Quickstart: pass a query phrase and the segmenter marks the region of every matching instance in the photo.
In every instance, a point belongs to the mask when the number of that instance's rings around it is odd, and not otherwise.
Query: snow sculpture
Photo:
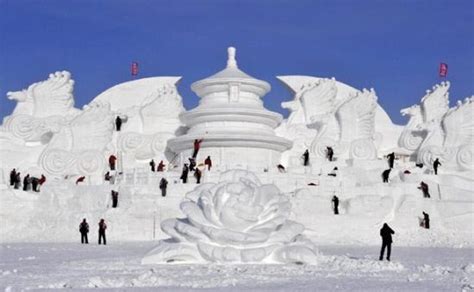
[[[416,151],[419,147],[427,135],[426,131],[421,129],[423,123],[431,123],[431,126],[439,125],[442,117],[449,110],[449,94],[450,82],[441,82],[441,84],[433,86],[433,91],[427,90],[425,95],[421,100],[421,105],[415,105],[401,110],[402,115],[409,115],[410,117],[409,121],[405,127],[399,139],[399,146],[411,151]]]
[[[431,166],[434,160],[438,158],[445,162],[444,167],[461,170],[470,170],[474,169],[473,162],[474,122],[473,116],[474,110],[474,96],[464,100],[464,102],[458,102],[456,106],[446,112],[439,123],[436,118],[430,122],[422,124],[420,127],[426,131],[427,135],[420,146],[417,156],[417,161],[425,164]]]
[[[145,256],[141,263],[152,264],[171,262],[216,262],[223,263],[230,262],[239,263],[272,262],[283,263],[294,262],[317,263],[317,254],[315,246],[301,234],[304,230],[304,226],[288,219],[291,209],[291,205],[288,198],[274,185],[262,185],[254,174],[243,170],[231,170],[222,174],[218,183],[209,183],[201,185],[186,195],[187,200],[181,203],[180,208],[187,217],[183,219],[169,219],[162,222],[161,229],[172,238],[160,241],[159,245]]]
[[[114,116],[108,103],[93,102],[85,107],[84,105],[83,111],[68,124],[61,128],[59,132],[55,134],[48,145],[39,158],[39,165],[50,174],[54,175],[73,174],[89,175],[94,174],[102,174],[105,167],[107,145],[112,141],[113,125]]]
[[[319,158],[324,158],[327,146],[332,146],[338,158],[347,159],[372,159],[376,157],[378,151],[382,152],[392,148],[399,136],[402,128],[393,124],[388,116],[378,104],[376,93],[372,90],[357,90],[332,78],[328,79],[306,76],[279,76],[278,78],[294,92],[294,100],[282,103],[282,107],[289,109],[291,113],[288,119],[277,129],[277,133],[294,141],[294,147],[284,155],[295,161],[289,164],[301,164],[299,158],[304,149],[310,149],[310,155]]]
[[[228,53],[227,67],[211,76],[193,83],[190,88],[201,98],[197,107],[180,115],[182,122],[189,128],[185,134],[169,140],[168,145],[173,152],[177,154],[176,163],[179,165],[188,162],[188,158],[192,156],[194,141],[203,139],[197,159],[202,161],[208,156],[212,157],[213,166],[218,169],[227,169],[244,168],[259,171],[266,169],[276,170],[275,166],[280,163],[281,153],[293,147],[291,141],[276,135],[274,129],[278,126],[282,119],[280,114],[268,110],[264,107],[261,97],[270,91],[270,85],[266,82],[252,77],[240,70],[235,59],[235,48],[229,47]]]
[[[130,131],[124,133],[119,137],[118,146],[118,150],[134,155],[136,160],[148,160],[165,153],[167,146],[167,141],[171,138],[175,137],[176,131],[181,125],[178,116],[184,109],[181,98],[177,92],[175,86],[166,84],[152,93],[143,100],[138,111],[138,115],[140,118],[142,127],[141,132]],[[159,125],[159,131],[157,131],[157,125]]]
[[[318,134],[312,143],[310,149],[312,153],[318,157],[324,157],[326,149],[329,146],[333,148],[336,155],[343,157],[354,159],[372,159],[376,158],[377,152],[374,142],[374,136],[375,132],[374,125],[375,111],[377,98],[373,89],[369,90],[364,89],[353,94],[345,101],[337,107],[335,102],[330,103],[332,109],[337,108],[336,112],[328,112],[317,119],[313,117],[313,121],[317,126],[318,130]]]
[[[49,79],[31,85],[25,90],[7,93],[7,97],[12,100],[16,100],[17,104],[12,114],[4,119],[4,128],[15,136],[27,142],[40,142],[44,144],[48,142],[51,137],[51,132],[57,132],[65,122],[80,111],[74,108],[73,89],[74,82],[71,78],[71,74],[66,71],[49,74]]]

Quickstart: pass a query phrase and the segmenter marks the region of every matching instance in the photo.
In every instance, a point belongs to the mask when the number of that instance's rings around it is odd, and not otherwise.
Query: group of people
[[[190,163],[184,163],[182,171],[180,178],[181,179],[183,183],[187,183],[189,172],[194,172],[194,176],[197,184],[200,184],[201,179],[202,175],[202,171],[197,167],[196,159],[203,139],[195,139],[193,143],[193,152],[192,157],[188,158],[189,162]],[[209,172],[210,171],[212,166],[212,161],[210,156],[207,156],[207,157],[204,161],[205,168],[206,166]]]
[[[331,146],[327,146],[326,149],[326,159],[331,162],[333,161],[334,157],[334,151],[332,147]],[[303,153],[301,157],[303,161],[303,166],[309,166],[310,158],[309,151],[307,148],[304,153]]]
[[[383,171],[382,173],[382,177],[383,183],[388,183],[390,174],[394,166],[395,154],[394,152],[391,153],[387,155],[387,160],[389,168]],[[433,162],[433,170],[435,175],[437,175],[438,171],[438,167],[442,165],[441,164],[438,157]],[[424,193],[425,197],[430,197],[428,191],[427,185],[422,182],[422,184],[420,187]],[[416,166],[419,167],[423,167],[423,164],[421,164],[417,163]],[[410,173],[410,171],[406,170],[405,173]]]
[[[27,191],[31,190],[35,192],[39,192],[40,191],[40,187],[46,182],[46,177],[42,174],[40,178],[35,177],[31,176],[28,173],[23,179],[22,181],[21,177],[21,173],[16,171],[15,167],[10,173],[9,182],[10,186],[11,186],[15,189],[19,189],[22,187],[22,191]]]
[[[84,244],[88,244],[89,225],[85,217],[81,223],[80,223],[79,227],[79,231],[81,235],[81,243]],[[98,230],[98,242],[99,246],[103,242],[104,245],[106,245],[106,234],[105,232],[107,228],[107,226],[104,219],[103,220],[102,218],[98,224],[99,229]]]
[[[149,163],[151,170],[151,172],[163,172],[165,167],[163,160],[160,161],[157,167],[155,162],[153,158]]]

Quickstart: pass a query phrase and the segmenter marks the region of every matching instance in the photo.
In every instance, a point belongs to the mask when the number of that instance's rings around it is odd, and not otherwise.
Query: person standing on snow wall
[[[155,161],[152,159],[149,164],[151,168],[151,171],[154,172],[155,172]]]
[[[122,118],[121,120],[120,116],[117,116],[115,120],[116,130],[117,131],[121,131],[122,122]]]
[[[435,175],[437,175],[439,165],[440,167],[441,165],[441,164],[438,158],[437,157],[433,163],[433,167]]]
[[[84,218],[82,222],[81,222],[79,226],[79,230],[81,234],[81,244],[88,244],[88,239],[89,225],[86,221],[86,218]]]
[[[109,156],[109,164],[110,170],[115,170],[115,166],[116,164],[117,158],[116,156],[112,154],[112,155]]]
[[[204,164],[208,167],[208,170],[209,172],[212,166],[212,161],[210,156],[208,156],[205,160]]]
[[[306,150],[303,154],[302,156],[303,160],[303,164],[304,166],[308,166],[309,164],[309,152],[307,148]]]
[[[15,185],[16,177],[16,170],[14,167],[13,169],[10,173],[10,186],[14,186]]]
[[[167,187],[168,181],[164,178],[163,178],[160,180],[159,187],[160,188],[162,197],[165,197],[167,192]]]
[[[390,170],[391,169],[393,168],[394,164],[395,157],[395,153],[393,152],[387,155],[387,157]]]
[[[196,158],[200,148],[201,142],[204,140],[202,139],[196,139],[194,140],[193,149],[193,154],[192,156],[195,160]]]
[[[107,226],[104,219],[101,219],[98,225],[99,226],[98,235],[99,233],[98,244],[100,245],[102,241],[100,240],[103,239],[103,244],[106,245],[106,237],[105,232],[107,228]]]
[[[392,236],[395,232],[389,227],[387,223],[384,223],[383,227],[380,230],[380,235],[382,238],[382,245],[379,260],[382,262],[385,249],[386,247],[387,249],[387,261],[390,261],[391,249],[392,240]]]
[[[334,195],[332,199],[334,214],[336,215],[340,214],[339,213],[338,209],[339,201],[338,197]]]

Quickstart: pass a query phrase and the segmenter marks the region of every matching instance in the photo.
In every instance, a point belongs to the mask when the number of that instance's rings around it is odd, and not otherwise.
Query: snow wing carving
[[[74,174],[79,174],[86,175],[102,173],[105,166],[106,156],[106,148],[112,139],[114,114],[111,112],[109,103],[94,102],[84,107],[83,111],[66,126],[62,128],[60,132],[54,136],[48,146],[41,155],[39,159],[39,163],[45,171],[53,175]]]
[[[176,262],[258,263],[258,262],[277,263],[299,262],[312,263],[317,263],[317,252],[315,246],[301,234],[304,230],[304,226],[288,219],[291,211],[291,204],[288,198],[282,194],[275,185],[262,185],[254,174],[243,170],[231,170],[222,174],[218,183],[210,183],[201,185],[186,195],[186,199],[181,203],[180,208],[187,218],[179,219],[169,219],[162,222],[161,226],[163,231],[172,238],[160,241],[159,245],[142,259],[142,264],[154,264]]]

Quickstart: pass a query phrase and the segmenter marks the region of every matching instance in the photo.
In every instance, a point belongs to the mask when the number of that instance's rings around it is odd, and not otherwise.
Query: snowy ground
[[[322,255],[320,264],[316,266],[296,265],[170,265],[142,266],[140,261],[144,254],[157,244],[152,242],[117,243],[112,241],[106,246],[99,246],[94,242],[88,245],[81,245],[77,243],[5,243],[0,246],[0,287],[6,291],[16,291],[30,289],[72,288],[76,290],[83,290],[100,288],[112,290],[134,290],[139,288],[150,291],[168,291],[172,290],[185,291],[194,288],[203,288],[210,290],[240,291],[244,290],[287,291],[336,291],[466,291],[474,289],[474,249],[394,247],[391,262],[377,260],[379,247],[333,246],[321,246],[320,250]]]

